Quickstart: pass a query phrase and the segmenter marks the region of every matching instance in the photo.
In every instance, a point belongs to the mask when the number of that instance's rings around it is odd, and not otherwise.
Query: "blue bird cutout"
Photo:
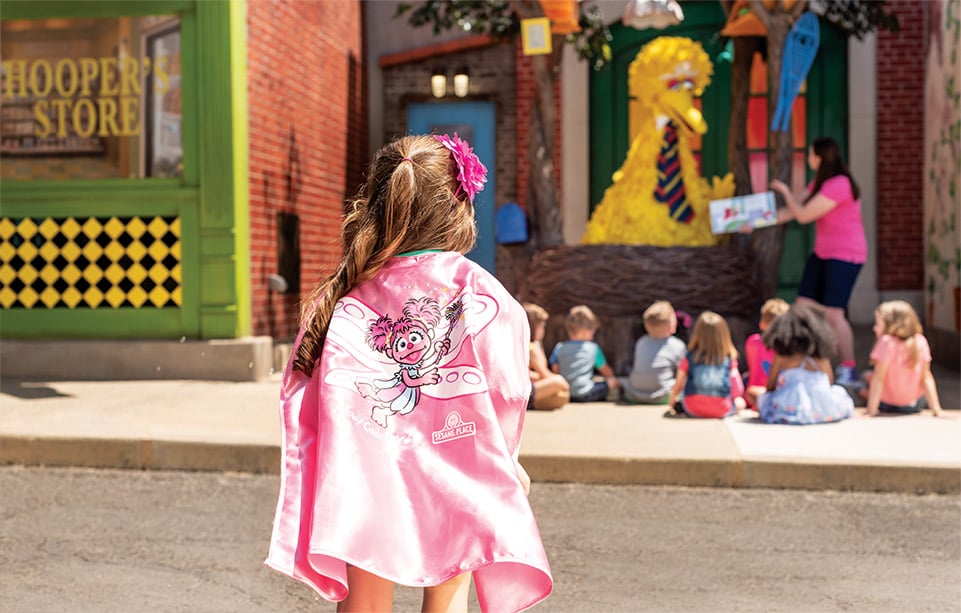
[[[774,116],[771,125],[771,131],[784,132],[788,130],[792,106],[809,71],[817,54],[819,43],[819,24],[817,16],[810,12],[805,12],[796,22],[789,33],[785,43],[778,99]]]

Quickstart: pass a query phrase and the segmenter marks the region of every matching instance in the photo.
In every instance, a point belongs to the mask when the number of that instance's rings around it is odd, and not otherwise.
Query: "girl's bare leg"
[[[422,607],[422,613],[465,613],[468,609],[468,599],[471,580],[471,573],[467,572],[457,576],[439,585],[425,588]]]
[[[533,382],[535,396],[534,405],[534,409],[545,410],[553,410],[561,407],[569,401],[569,385],[563,376],[555,374],[543,379],[538,380]]]
[[[392,610],[394,583],[353,566],[347,565],[348,597],[337,604],[337,613],[379,613],[388,612]]]
[[[741,397],[736,397],[733,402],[735,409],[735,413],[739,413],[745,410],[747,406],[745,400]]]
[[[848,361],[854,361],[855,357],[854,348],[854,338],[852,329],[848,321],[845,316],[844,309],[833,307],[825,307],[827,321],[834,331],[837,338],[839,359],[843,362]]]
[[[841,362],[851,361],[855,361],[854,342],[854,338],[853,331],[845,315],[845,310],[842,308],[824,306],[826,320],[836,336],[838,357]],[[797,297],[796,302],[816,302],[808,298],[801,297]]]
[[[746,391],[745,395],[748,400],[750,405],[756,408],[759,396],[767,392],[766,387],[762,386],[749,386]]]

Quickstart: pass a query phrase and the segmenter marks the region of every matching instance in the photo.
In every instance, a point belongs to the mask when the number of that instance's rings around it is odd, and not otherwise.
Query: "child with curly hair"
[[[776,318],[763,334],[764,343],[773,349],[775,354],[767,384],[767,391],[757,399],[761,422],[798,425],[841,421],[853,415],[853,401],[843,387],[834,384],[830,356],[835,343],[831,329],[826,321],[823,308],[808,301],[796,303],[785,313]]]

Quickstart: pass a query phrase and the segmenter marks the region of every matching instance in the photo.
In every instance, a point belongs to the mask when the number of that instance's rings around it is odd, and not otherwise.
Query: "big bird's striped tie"
[[[681,175],[677,134],[673,122],[668,122],[665,127],[662,145],[657,161],[657,186],[654,194],[657,201],[669,205],[669,216],[676,221],[688,223],[693,219],[694,212],[690,204],[687,200],[683,181]]]

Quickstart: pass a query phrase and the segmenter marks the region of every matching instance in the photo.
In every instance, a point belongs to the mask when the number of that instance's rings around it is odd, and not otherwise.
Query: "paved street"
[[[563,612],[662,611],[939,611],[961,610],[961,502],[954,496],[553,484],[534,484],[532,499],[555,575],[555,594],[534,610]],[[278,477],[237,474],[6,467],[0,470],[0,612],[281,612],[334,611],[305,587],[262,567],[275,501]],[[405,588],[397,591],[395,611],[419,610],[419,591]]]

